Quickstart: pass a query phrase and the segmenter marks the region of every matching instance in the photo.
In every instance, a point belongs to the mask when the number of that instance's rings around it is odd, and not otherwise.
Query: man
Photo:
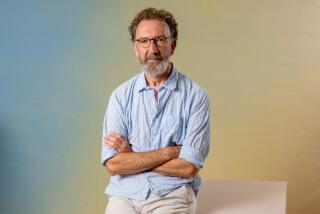
[[[136,15],[129,28],[133,47],[142,67],[142,72],[121,85],[113,92],[110,98],[104,121],[102,149],[102,163],[107,169],[111,177],[105,193],[109,195],[109,202],[105,212],[109,214],[154,213],[195,213],[196,205],[196,197],[200,184],[200,178],[197,173],[202,167],[205,159],[209,152],[210,136],[209,118],[210,112],[208,96],[200,86],[179,72],[170,60],[177,43],[177,24],[172,14],[164,10],[159,10],[152,8],[147,8]]]

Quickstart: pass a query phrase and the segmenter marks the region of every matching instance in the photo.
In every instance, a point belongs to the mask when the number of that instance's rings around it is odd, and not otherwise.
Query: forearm
[[[188,162],[183,159],[179,158],[175,159],[173,159],[164,163],[163,164],[158,166],[151,170],[154,172],[158,173],[162,175],[169,176],[177,176],[181,177],[192,178],[196,175],[198,171],[196,167],[192,164]]]
[[[129,174],[134,174],[149,170],[158,166],[170,160],[178,157],[180,149],[179,147],[167,147],[147,152],[139,152],[121,153],[113,157],[106,161],[106,167],[108,170],[110,175]]]

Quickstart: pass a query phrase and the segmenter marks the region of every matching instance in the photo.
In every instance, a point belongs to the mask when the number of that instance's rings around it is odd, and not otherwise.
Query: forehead
[[[168,36],[170,36],[170,29],[166,22],[162,20],[152,19],[150,20],[142,20],[138,25],[136,31],[136,36],[137,38],[144,37],[154,37],[163,35]]]

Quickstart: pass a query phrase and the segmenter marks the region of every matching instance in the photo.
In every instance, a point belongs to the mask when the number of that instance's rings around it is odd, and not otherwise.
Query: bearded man
[[[110,97],[103,124],[103,133],[101,162],[106,168],[111,178],[105,192],[110,198],[105,212],[109,214],[166,213],[195,213],[197,201],[196,196],[199,190],[200,184],[199,170],[203,167],[204,161],[208,154],[210,142],[210,108],[208,96],[204,90],[192,80],[180,73],[170,59],[176,49],[178,34],[177,23],[173,16],[170,12],[153,8],[146,8],[136,15],[129,28],[133,48],[142,68],[141,72],[115,89]]]

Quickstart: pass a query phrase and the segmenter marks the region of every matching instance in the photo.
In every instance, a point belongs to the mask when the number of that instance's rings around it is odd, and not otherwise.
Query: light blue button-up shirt
[[[210,107],[208,97],[206,93],[200,86],[190,79],[176,70],[177,69],[173,66],[170,76],[162,86],[158,89],[158,101],[154,94],[154,89],[148,87],[143,71],[118,87],[111,95],[104,119],[103,128],[103,136],[113,132],[122,134],[132,146],[133,152],[144,152],[172,145],[173,141],[176,145],[182,145],[179,157],[191,163],[200,171],[208,154],[210,143]],[[129,175],[116,175],[112,176],[106,189],[105,193],[109,195],[120,196],[138,200],[145,200],[151,191],[155,194],[161,196],[165,195],[184,184],[191,183],[196,194],[199,189],[201,180],[199,176],[190,179],[181,177],[164,176],[154,172],[147,171],[141,173]],[[101,163],[112,157],[117,155],[117,152],[102,142],[102,146]]]

